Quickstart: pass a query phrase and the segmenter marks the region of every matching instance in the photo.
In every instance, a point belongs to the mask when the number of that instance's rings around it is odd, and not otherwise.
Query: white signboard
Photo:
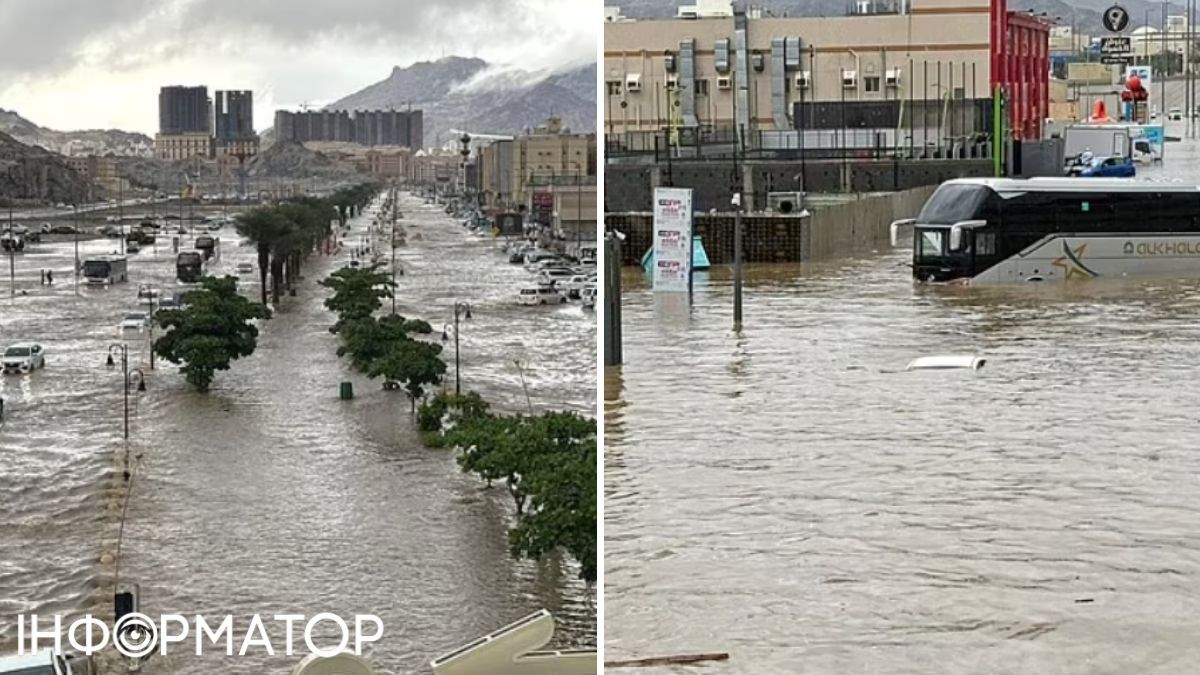
[[[653,291],[686,292],[690,290],[693,215],[692,210],[692,190],[688,188],[655,188],[654,197],[653,241]]]
[[[1132,76],[1136,76],[1140,78],[1141,86],[1149,92],[1152,81],[1152,71],[1150,66],[1146,65],[1140,65],[1136,66],[1126,66],[1125,77],[1126,81]]]

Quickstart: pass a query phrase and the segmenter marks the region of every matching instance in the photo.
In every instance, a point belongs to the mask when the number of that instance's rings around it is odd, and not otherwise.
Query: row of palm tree
[[[278,303],[283,287],[290,287],[298,277],[303,260],[333,234],[333,220],[344,226],[353,209],[362,209],[378,191],[378,184],[364,183],[350,187],[342,188],[327,197],[300,196],[286,199],[274,204],[256,207],[239,215],[236,224],[237,233],[253,242],[257,249],[263,304],[268,302],[268,272],[271,278],[270,291],[272,302]]]

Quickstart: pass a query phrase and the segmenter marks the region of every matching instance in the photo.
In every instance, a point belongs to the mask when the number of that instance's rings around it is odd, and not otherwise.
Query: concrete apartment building
[[[159,90],[159,130],[155,137],[155,157],[162,159],[183,159],[194,156],[210,157],[212,153],[212,140],[211,121],[212,105],[205,86],[166,86]]]
[[[102,188],[107,194],[114,195],[129,190],[130,186],[127,180],[119,176],[119,170],[115,157],[109,156],[88,155],[64,157],[64,161],[81,176]]]
[[[217,90],[215,94],[215,103],[213,107],[214,121],[214,154],[219,157],[229,155],[246,157],[257,154],[259,147],[259,138],[253,127],[253,94],[250,90],[230,91]]]
[[[1020,13],[1008,11],[1004,0],[855,0],[849,16],[778,18],[711,0],[680,8],[680,19],[627,21],[618,11],[609,11],[604,25],[605,133],[610,137],[641,133],[707,128],[786,134],[837,125],[834,104],[858,111],[861,119],[842,122],[846,127],[897,127],[907,109],[929,119],[947,100],[990,100],[994,85],[1002,86],[1008,98],[1009,128],[1014,138],[1039,138],[1048,103],[1048,22]],[[962,123],[961,135],[976,133],[989,122],[974,114],[973,124]]]
[[[423,114],[421,110],[398,111],[394,110],[359,111],[325,110],[294,112],[280,110],[275,113],[275,128],[278,139],[299,142],[348,142],[371,146],[380,145],[405,147],[418,150],[423,147]]]

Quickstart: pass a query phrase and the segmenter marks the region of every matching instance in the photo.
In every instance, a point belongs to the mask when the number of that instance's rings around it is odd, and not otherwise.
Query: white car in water
[[[136,330],[140,331],[145,329],[149,324],[150,318],[147,312],[138,311],[136,312],[129,312],[124,315],[120,326],[122,330]]]
[[[0,358],[0,362],[5,373],[14,372],[28,373],[37,368],[45,368],[44,350],[41,345],[33,343],[19,343],[8,347]]]
[[[528,305],[559,304],[567,302],[567,298],[552,287],[548,285],[527,286],[520,290],[518,294],[517,300],[519,304]]]

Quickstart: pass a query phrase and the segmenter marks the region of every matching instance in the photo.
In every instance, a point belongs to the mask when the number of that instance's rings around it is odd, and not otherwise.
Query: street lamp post
[[[140,298],[144,293],[147,303],[149,312],[148,317],[149,344],[150,358],[149,366],[151,370],[155,370],[153,329],[154,325],[155,299],[155,295],[157,291],[148,284],[140,284],[138,287],[138,294]]]
[[[456,395],[461,395],[460,358],[460,343],[459,339],[460,331],[460,316],[470,320],[471,316],[471,308],[468,303],[459,301],[454,304],[454,330],[455,352],[455,365]],[[448,340],[447,329],[449,324],[445,324],[443,328],[443,341]]]
[[[142,392],[146,390],[144,374],[139,367],[131,370],[128,366],[128,345],[121,343],[114,343],[108,348],[107,366],[114,367],[114,354],[120,354],[123,377],[123,395],[124,399],[123,412],[124,423],[123,427],[125,440],[129,440],[129,394],[132,383],[136,380],[138,392]]]
[[[74,215],[73,219],[74,225],[74,276],[75,294],[79,295],[79,281],[80,271],[79,248],[79,225],[78,214],[79,216],[78,204],[73,204]]]
[[[15,257],[16,241],[13,232],[13,210],[12,201],[10,200],[8,206],[8,226],[10,269],[10,296],[15,298]]]

